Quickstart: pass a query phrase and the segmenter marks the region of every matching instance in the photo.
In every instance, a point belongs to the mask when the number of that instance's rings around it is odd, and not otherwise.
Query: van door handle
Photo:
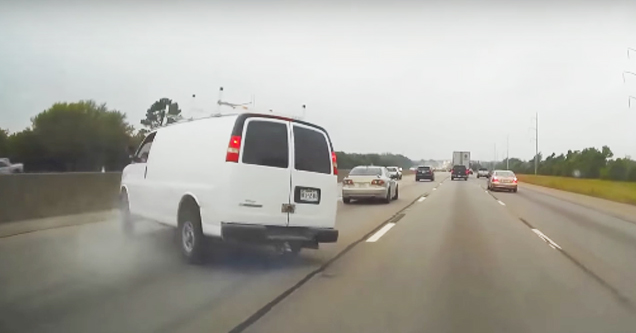
[[[147,171],[147,166],[145,166],[144,175],[144,179],[146,179]]]

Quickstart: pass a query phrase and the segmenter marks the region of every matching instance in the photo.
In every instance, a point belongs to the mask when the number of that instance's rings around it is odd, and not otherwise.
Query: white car
[[[394,177],[394,179],[402,180],[402,170],[400,167],[394,166],[388,166],[387,169],[388,170],[391,177]]]
[[[8,174],[23,173],[24,171],[24,167],[22,163],[11,163],[9,159],[7,158],[0,158],[0,174]]]
[[[479,168],[477,172],[477,174],[476,178],[482,178],[480,177],[488,178],[490,174],[489,170],[485,168]]]
[[[123,170],[120,195],[123,227],[126,232],[132,232],[136,216],[180,229],[181,251],[188,261],[197,262],[201,258],[204,236],[231,241],[272,244],[285,253],[297,254],[301,248],[318,248],[318,244],[336,242],[339,236],[335,227],[338,193],[336,156],[328,134],[323,128],[310,123],[276,115],[251,113],[221,115],[169,125],[149,133],[133,157],[133,162]]]
[[[399,186],[397,181],[392,177],[386,167],[378,166],[357,166],[350,171],[348,176],[343,180],[342,195],[343,203],[348,204],[351,200],[380,199],[385,203],[389,203],[393,200],[399,199]]]

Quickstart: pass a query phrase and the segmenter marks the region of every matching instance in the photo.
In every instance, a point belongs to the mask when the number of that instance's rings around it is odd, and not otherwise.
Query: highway
[[[172,230],[145,222],[133,239],[123,238],[115,221],[41,231],[0,239],[0,332],[424,332],[636,332],[636,223],[522,186],[517,194],[485,191],[485,180],[449,181],[447,173],[438,173],[435,182],[414,182],[412,175],[400,180],[400,199],[389,204],[369,203],[345,205],[339,202],[337,226],[340,231],[339,243],[321,246],[320,250],[305,250],[296,258],[278,258],[268,249],[213,245],[203,266],[189,266],[181,260]]]

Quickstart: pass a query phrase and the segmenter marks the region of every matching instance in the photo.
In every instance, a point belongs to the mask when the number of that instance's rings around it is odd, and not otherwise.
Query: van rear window
[[[287,124],[269,121],[254,120],[248,123],[244,143],[242,162],[246,164],[251,164],[281,168],[288,168],[289,164],[289,154],[288,133]]]
[[[298,170],[307,171],[326,174],[332,174],[331,163],[331,159],[329,146],[325,135],[321,132],[303,127],[297,126],[293,127],[295,151],[295,169]]]

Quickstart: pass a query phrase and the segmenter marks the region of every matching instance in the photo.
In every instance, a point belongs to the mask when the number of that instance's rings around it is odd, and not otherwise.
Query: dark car
[[[451,180],[455,180],[457,178],[468,180],[469,170],[463,165],[455,165],[452,170],[451,173]]]
[[[434,172],[432,168],[428,166],[419,166],[416,171],[415,176],[416,181],[419,181],[423,179],[428,179],[434,182],[435,178]]]

